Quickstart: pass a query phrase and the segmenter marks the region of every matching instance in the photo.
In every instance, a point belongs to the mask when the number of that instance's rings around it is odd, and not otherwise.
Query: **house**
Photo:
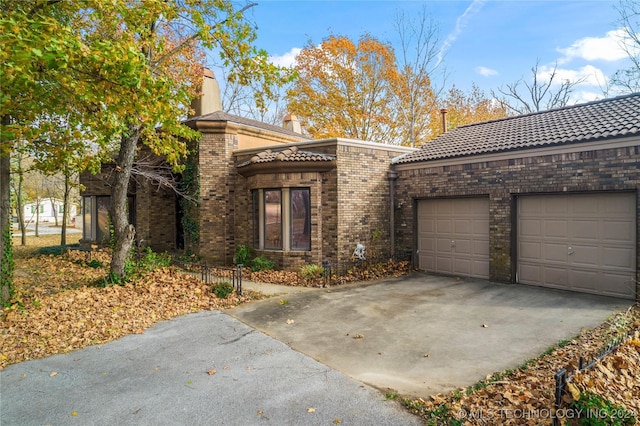
[[[536,285],[634,299],[638,293],[640,153],[640,93],[553,110],[459,127],[417,149],[341,138],[313,140],[302,134],[295,116],[286,116],[282,128],[222,112],[212,73],[205,76],[204,97],[193,106],[197,113],[184,124],[202,133],[181,179],[198,203],[178,199],[171,191],[133,180],[130,189],[130,219],[137,228],[137,237],[156,250],[187,249],[213,264],[231,264],[237,247],[247,244],[285,270],[310,264],[351,262],[356,248],[364,246],[367,257],[410,255],[415,267],[430,272],[489,279],[500,282]],[[85,230],[81,244],[102,242],[108,234],[109,189],[100,176],[82,175]]]
[[[640,229],[640,199],[640,93],[547,111],[459,127],[442,135],[413,152],[394,160],[392,167],[397,173],[395,192],[398,204],[394,234],[400,247],[413,250],[415,266],[426,271],[482,278],[508,283],[527,284],[633,299],[638,297]]]
[[[382,257],[392,255],[390,224],[391,215],[389,167],[393,158],[416,150],[411,148],[338,138],[322,140],[312,140],[300,133],[300,126],[295,116],[286,116],[282,128],[222,112],[218,96],[208,96],[217,91],[212,74],[205,75],[204,97],[195,104],[196,115],[183,123],[201,132],[201,139],[190,148],[192,153],[181,179],[198,203],[180,200],[170,191],[142,181],[132,180],[129,190],[130,220],[136,227],[137,239],[157,250],[187,249],[212,264],[231,264],[236,250],[240,245],[251,245],[258,255],[264,255],[281,268],[296,269],[305,264],[328,260],[334,264],[350,260],[357,245],[364,245],[369,256]],[[84,233],[81,244],[86,245],[108,242],[110,189],[104,176],[111,168],[108,164],[99,175],[82,174]]]
[[[61,221],[64,213],[64,203],[62,200],[51,198],[43,199],[36,202],[32,202],[28,203],[23,206],[24,216],[25,223],[46,222],[52,222]],[[69,204],[69,221],[77,216],[77,207],[73,204]]]

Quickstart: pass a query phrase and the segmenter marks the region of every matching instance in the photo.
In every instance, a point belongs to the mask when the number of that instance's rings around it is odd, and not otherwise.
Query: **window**
[[[109,217],[110,201],[110,196],[87,196],[83,198],[83,239],[103,244],[108,243],[110,236],[110,226],[111,222]],[[132,196],[128,196],[129,223],[135,224],[133,211],[134,201]]]
[[[265,238],[264,245],[265,249],[282,249],[282,194],[281,190],[264,190],[264,220]]]
[[[253,242],[256,248],[271,250],[300,250],[307,251],[311,250],[311,221],[310,188],[284,188],[280,189],[252,190]]]
[[[290,234],[290,246],[292,250],[310,250],[311,246],[311,234],[310,191],[306,187],[305,189],[291,189],[290,192],[291,221],[290,226],[291,229]]]

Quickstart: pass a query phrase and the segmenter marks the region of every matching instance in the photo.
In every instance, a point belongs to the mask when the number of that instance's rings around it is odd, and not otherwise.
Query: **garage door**
[[[518,198],[518,233],[517,280],[521,283],[627,298],[635,298],[636,242],[636,203],[635,194],[580,194],[569,195],[522,196]]]
[[[426,271],[482,278],[489,278],[489,198],[461,198],[455,199],[421,200],[418,204],[418,250],[419,268]]]

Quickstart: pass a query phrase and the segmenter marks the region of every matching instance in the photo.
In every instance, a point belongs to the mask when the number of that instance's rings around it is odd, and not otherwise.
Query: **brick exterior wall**
[[[198,225],[199,229],[199,242],[197,246],[197,253],[206,261],[219,265],[227,265],[232,263],[235,249],[234,229],[235,195],[235,182],[236,176],[233,158],[233,152],[237,147],[237,138],[236,134],[203,132],[198,148],[198,156],[196,160],[198,165],[200,192]]]
[[[417,228],[414,222],[416,203],[418,199],[473,196],[489,196],[490,204],[490,280],[509,283],[515,281],[514,236],[512,229],[514,219],[516,197],[520,194],[575,193],[594,191],[632,191],[637,194],[640,187],[640,146],[524,157],[515,153],[507,158],[498,160],[474,161],[473,157],[457,159],[457,164],[430,166],[429,162],[418,164],[396,166],[400,176],[396,183],[397,201],[403,206],[397,213],[395,226],[399,249],[415,252],[416,246],[414,235]],[[637,223],[637,260],[636,265],[640,265],[640,223]],[[640,197],[637,196],[637,218],[640,219]]]
[[[236,235],[246,242],[252,242],[251,190],[256,189],[307,187],[311,188],[311,216],[312,232],[311,251],[306,252],[294,251],[258,250],[256,254],[263,254],[283,269],[295,270],[308,263],[320,264],[324,260],[329,260],[333,263],[350,261],[357,243],[365,244],[368,257],[381,257],[389,255],[390,239],[389,208],[389,184],[387,177],[392,158],[408,151],[403,148],[335,139],[313,143],[305,143],[301,150],[332,155],[336,157],[336,167],[328,171],[295,173],[263,173],[246,178],[238,176],[236,187],[236,201],[238,208],[236,214]],[[236,163],[242,163],[261,150],[238,152]],[[314,170],[311,162],[308,169]]]
[[[176,210],[176,196],[172,191],[160,188],[147,182],[137,183],[132,179],[129,189],[129,195],[134,196],[134,225],[136,229],[136,240],[151,247],[156,251],[173,251],[176,247],[177,217]],[[80,177],[80,183],[85,187],[80,196],[111,196],[111,188],[106,180],[113,166],[105,165],[101,174],[94,175],[85,171]],[[88,240],[81,240],[81,245],[88,246],[97,242]]]

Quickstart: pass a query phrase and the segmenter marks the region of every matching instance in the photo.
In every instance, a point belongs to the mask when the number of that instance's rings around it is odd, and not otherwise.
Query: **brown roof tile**
[[[477,155],[491,153],[529,149],[541,147],[603,140],[640,135],[640,92],[634,94],[551,110],[458,127],[422,145],[420,149],[396,159],[394,163],[398,164]]]
[[[331,155],[306,151],[300,151],[297,146],[292,146],[280,151],[273,151],[270,149],[255,154],[251,159],[240,164],[236,167],[243,167],[251,164],[268,163],[279,161],[286,162],[322,162],[335,160],[335,157]]]

